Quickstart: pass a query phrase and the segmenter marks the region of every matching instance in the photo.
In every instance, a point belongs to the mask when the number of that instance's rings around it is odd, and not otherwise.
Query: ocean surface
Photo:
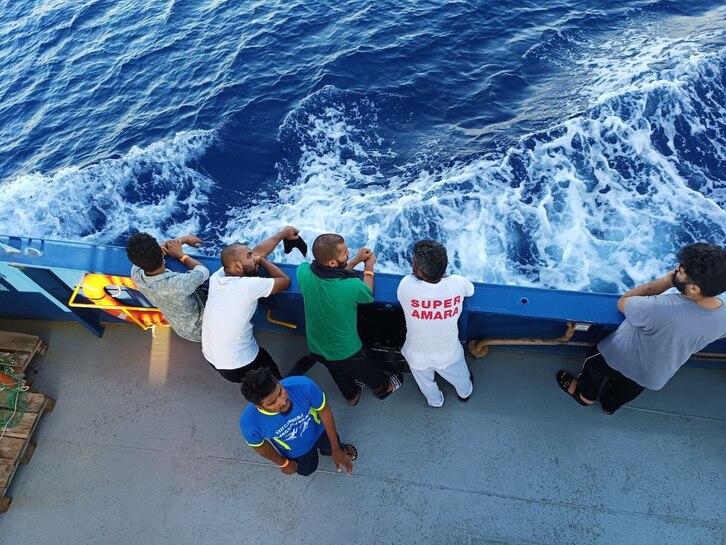
[[[479,281],[617,293],[666,271],[680,246],[694,241],[726,242],[726,3],[618,0],[490,1],[414,2],[395,0],[333,2],[189,0],[138,2],[127,0],[1,0],[0,9],[0,234],[123,244],[130,233],[143,229],[160,238],[195,232],[205,239],[204,253],[213,254],[232,241],[258,242],[287,224],[296,225],[309,243],[321,232],[343,233],[353,251],[364,244],[378,253],[378,270],[408,273],[411,243],[424,236],[438,239],[449,248],[451,269]],[[277,252],[277,260],[300,260]]]

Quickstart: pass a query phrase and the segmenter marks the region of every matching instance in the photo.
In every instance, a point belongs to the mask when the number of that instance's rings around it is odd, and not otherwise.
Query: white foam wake
[[[479,281],[616,292],[663,273],[681,244],[703,239],[718,243],[726,243],[726,216],[718,195],[723,195],[723,174],[692,158],[700,153],[724,162],[724,98],[715,99],[724,70],[724,52],[686,60],[689,70],[671,71],[667,76],[597,102],[595,107],[549,130],[525,137],[501,157],[471,160],[430,170],[421,165],[405,165],[400,175],[386,180],[369,166],[377,160],[367,150],[376,133],[367,111],[376,107],[350,94],[326,87],[323,107],[309,97],[301,104],[280,134],[287,139],[292,132],[300,145],[300,157],[291,177],[281,176],[279,193],[275,198],[231,211],[225,239],[259,241],[285,222],[301,227],[304,238],[312,239],[322,232],[344,233],[351,247],[368,246],[378,252],[382,271],[407,273],[411,242],[423,237],[433,237],[448,245],[453,270]]]
[[[202,154],[213,141],[214,135],[211,131],[182,131],[169,139],[157,142],[143,148],[133,147],[121,158],[104,160],[84,167],[68,167],[51,174],[37,173],[25,174],[0,184],[0,208],[4,211],[0,220],[0,233],[106,243],[117,242],[130,231],[144,230],[158,237],[176,236],[184,232],[199,232],[206,217],[205,210],[212,181],[188,165]]]

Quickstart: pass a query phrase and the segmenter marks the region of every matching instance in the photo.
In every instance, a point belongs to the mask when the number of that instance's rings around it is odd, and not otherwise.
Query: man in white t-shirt
[[[415,381],[431,407],[442,407],[445,398],[435,381],[436,373],[454,386],[461,401],[467,401],[473,390],[472,377],[466,363],[463,349],[458,337],[458,320],[462,311],[464,297],[472,296],[475,288],[470,281],[459,275],[444,276],[448,263],[446,250],[443,245],[432,240],[420,240],[413,245],[413,274],[403,278],[398,286],[397,296],[405,314],[407,333],[402,352],[408,363]]]
[[[283,239],[294,240],[299,238],[297,229],[289,226],[250,250],[245,244],[236,243],[228,246],[221,253],[222,268],[210,276],[208,297],[202,321],[202,352],[205,357],[226,380],[239,383],[250,370],[267,367],[278,380],[282,378],[278,366],[264,348],[259,347],[253,335],[253,326],[251,322],[258,305],[258,300],[287,289],[290,285],[290,279],[280,268],[265,259]],[[259,277],[259,267],[264,269],[269,277]]]

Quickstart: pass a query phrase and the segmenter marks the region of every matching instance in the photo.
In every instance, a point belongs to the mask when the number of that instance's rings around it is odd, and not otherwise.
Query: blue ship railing
[[[577,331],[573,337],[574,341],[594,343],[615,328],[624,319],[616,306],[618,295],[477,283],[475,293],[467,302],[460,323],[461,339],[515,337],[558,338],[564,333],[568,322],[592,325],[587,331]],[[70,286],[57,275],[57,269],[128,276],[131,266],[123,247],[0,235],[0,262],[15,268],[27,276],[45,292],[56,298],[56,306],[63,300],[65,288],[71,293],[74,286]],[[267,304],[274,321],[289,322],[299,325],[297,332],[304,330],[302,300],[295,276],[295,265],[279,265],[292,280],[290,289],[272,298]],[[394,274],[376,273],[375,305],[391,308],[397,306],[396,289],[401,277]],[[76,318],[98,335],[102,332],[98,313],[91,310],[80,314],[83,309],[68,309]],[[4,303],[0,313],[7,317],[34,317],[52,319],[56,316],[28,316]],[[213,272],[221,266],[218,257],[193,255]],[[720,341],[708,347],[707,352],[726,353],[726,343]],[[182,264],[168,258],[167,267],[173,270],[187,270]],[[263,327],[291,331],[283,326],[267,322]],[[0,299],[12,300],[7,291],[0,293]]]

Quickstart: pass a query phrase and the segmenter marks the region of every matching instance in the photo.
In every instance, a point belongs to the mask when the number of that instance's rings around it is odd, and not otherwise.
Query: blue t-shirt
[[[324,430],[318,414],[326,405],[325,393],[311,380],[303,375],[283,379],[279,382],[286,390],[292,406],[286,414],[267,412],[250,403],[240,417],[240,428],[245,441],[252,447],[261,446],[266,439],[271,441],[278,451],[287,458],[298,458],[311,450]]]

